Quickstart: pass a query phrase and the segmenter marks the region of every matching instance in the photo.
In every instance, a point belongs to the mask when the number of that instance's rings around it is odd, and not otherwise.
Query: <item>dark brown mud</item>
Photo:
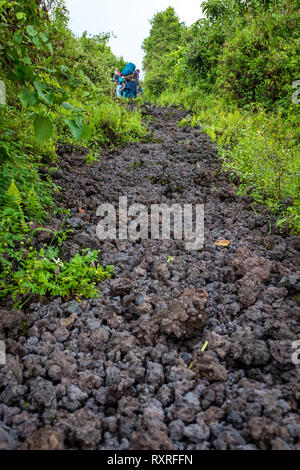
[[[0,328],[7,347],[7,365],[0,370],[0,449],[177,449],[181,450],[206,449],[300,449],[300,366],[293,363],[293,342],[300,340],[299,277],[299,238],[276,233],[273,220],[267,212],[255,214],[249,198],[238,197],[221,167],[215,147],[200,129],[176,126],[185,113],[177,109],[163,109],[145,104],[142,112],[151,116],[152,142],[131,144],[122,149],[104,152],[100,162],[89,167],[82,164],[85,156],[67,147],[60,149],[62,165],[55,176],[56,183],[62,187],[58,203],[71,209],[70,225],[74,230],[64,247],[64,256],[68,257],[82,248],[100,249],[103,264],[116,266],[116,278],[101,285],[101,298],[82,302],[55,299],[47,304],[33,303],[23,312],[0,311]],[[119,196],[128,196],[128,204],[140,203],[149,207],[155,203],[205,204],[205,245],[201,251],[186,251],[184,241],[101,241],[96,237],[97,207],[104,202],[118,205]],[[215,247],[216,240],[231,240],[230,247]],[[60,221],[52,220],[51,225],[56,228]],[[48,242],[41,238],[37,243]]]

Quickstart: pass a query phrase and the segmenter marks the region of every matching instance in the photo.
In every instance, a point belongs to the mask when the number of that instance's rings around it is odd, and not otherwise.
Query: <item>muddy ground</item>
[[[102,263],[115,266],[115,279],[101,283],[101,298],[80,302],[55,299],[47,303],[32,303],[20,312],[2,308],[0,315],[0,334],[7,347],[7,365],[0,369],[0,449],[94,449],[153,450],[300,449],[300,366],[292,363],[292,343],[300,339],[299,279],[299,237],[276,234],[273,220],[267,212],[255,213],[251,199],[237,196],[228,176],[224,174],[214,146],[200,129],[176,126],[186,114],[176,108],[164,109],[143,105],[143,114],[152,117],[149,126],[154,133],[150,142],[129,144],[125,148],[104,151],[100,162],[88,167],[83,164],[84,154],[67,147],[60,148],[61,166],[53,178],[63,188],[57,203],[72,210],[68,222],[74,231],[62,250],[67,258],[83,247],[101,250]],[[205,247],[199,251],[186,251],[184,241],[99,241],[96,236],[96,210],[100,203],[119,203],[119,196],[128,196],[128,204],[140,203],[149,207],[154,203],[205,204]],[[47,243],[52,235],[47,232],[39,234],[36,244]],[[231,240],[230,247],[215,247],[216,240]],[[55,230],[61,221],[53,219],[49,227]]]

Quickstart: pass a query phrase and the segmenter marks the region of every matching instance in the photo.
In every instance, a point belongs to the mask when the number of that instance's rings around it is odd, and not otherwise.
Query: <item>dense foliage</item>
[[[0,106],[0,260],[2,271],[0,275],[0,298],[12,294],[16,301],[22,302],[25,296],[33,294],[67,296],[71,293],[89,297],[96,295],[95,285],[106,277],[110,277],[113,270],[96,266],[97,253],[80,253],[70,261],[60,261],[58,248],[65,239],[68,231],[62,227],[54,235],[51,246],[46,246],[41,250],[36,248],[34,241],[35,232],[43,230],[43,223],[49,216],[49,211],[53,216],[60,212],[55,206],[52,195],[59,190],[53,183],[50,176],[45,177],[39,170],[44,166],[58,167],[56,151],[58,145],[64,143],[78,143],[91,149],[87,159],[91,161],[99,157],[101,146],[121,145],[138,139],[146,134],[139,111],[131,112],[114,100],[111,79],[114,69],[124,65],[124,60],[114,57],[108,45],[109,35],[103,33],[92,37],[85,34],[77,38],[68,28],[68,14],[63,0],[50,1],[28,0],[16,1],[0,0],[0,78],[6,87],[6,104]]]
[[[190,120],[192,125],[200,124],[219,145],[226,169],[238,175],[241,181],[240,192],[248,192],[259,202],[266,202],[279,217],[278,223],[283,226],[288,223],[295,232],[300,231],[299,171],[300,161],[299,150],[300,137],[297,125],[299,118],[297,83],[299,76],[299,58],[297,54],[299,47],[299,2],[295,0],[209,0],[201,3],[205,18],[200,19],[189,28],[182,24],[172,8],[156,15],[152,20],[152,31],[144,43],[146,76],[145,87],[149,99],[171,104],[183,104],[194,112]]]
[[[170,7],[162,13],[158,13],[151,22],[152,27],[150,36],[146,38],[143,44],[143,48],[145,52],[144,64],[147,74],[145,85],[155,96],[159,96],[167,87],[169,76],[169,72],[165,62],[171,52],[176,49],[181,40],[183,28],[184,28],[183,24],[180,24],[178,17],[176,16],[173,8]]]

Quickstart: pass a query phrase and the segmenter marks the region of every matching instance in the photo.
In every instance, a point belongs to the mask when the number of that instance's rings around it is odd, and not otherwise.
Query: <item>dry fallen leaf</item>
[[[78,212],[80,213],[84,213],[87,212],[83,209],[80,209],[79,207]]]
[[[220,247],[229,247],[231,243],[231,241],[229,240],[222,240],[215,242],[215,246]]]

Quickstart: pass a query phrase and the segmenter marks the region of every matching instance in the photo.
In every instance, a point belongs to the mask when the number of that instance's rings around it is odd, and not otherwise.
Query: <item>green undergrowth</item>
[[[299,148],[300,140],[299,125],[299,110],[294,105],[285,113],[267,111],[257,107],[252,110],[245,110],[232,103],[227,102],[213,95],[201,96],[197,90],[188,90],[185,94],[163,93],[157,102],[162,105],[182,105],[191,111],[190,116],[181,122],[181,125],[197,125],[206,132],[217,145],[224,169],[233,175],[238,176],[240,183],[237,190],[239,195],[251,195],[256,202],[266,204],[273,214],[277,216],[277,225],[283,229],[290,227],[292,233],[300,234],[300,157]]]
[[[53,241],[53,246],[47,246],[39,250],[35,248],[34,240],[37,230],[41,230],[49,218],[51,213],[55,215],[57,211],[53,196],[61,189],[51,180],[51,167],[59,166],[56,150],[58,144],[64,143],[79,144],[90,149],[85,164],[92,163],[101,156],[101,147],[108,146],[113,147],[144,138],[146,132],[139,112],[129,112],[118,104],[108,100],[100,105],[93,103],[88,104],[91,133],[80,141],[69,135],[67,127],[59,125],[59,116],[51,139],[41,143],[35,137],[30,118],[30,114],[10,106],[0,106],[0,157],[1,161],[0,174],[0,298],[12,297],[16,306],[21,306],[31,295],[50,296],[89,298],[98,296],[98,284],[113,274],[113,267],[102,267],[98,262],[98,252],[89,250],[83,253],[79,253],[72,259],[67,262],[59,261],[61,236],[59,232]],[[43,167],[47,167],[47,172],[42,172]]]
[[[69,260],[62,260],[62,245],[66,240],[69,230],[63,226],[54,234],[51,244],[41,247],[36,240],[37,232],[44,230],[50,218],[69,212],[56,208],[55,195],[61,189],[52,181],[51,174],[60,164],[56,151],[60,144],[71,144],[87,148],[86,165],[101,158],[101,148],[119,146],[143,139],[147,135],[138,106],[135,110],[129,110],[122,101],[115,100],[115,86],[111,81],[115,67],[122,69],[125,63],[123,58],[116,58],[108,45],[109,34],[75,36],[68,27],[68,14],[64,0],[47,1],[49,11],[45,11],[45,2],[36,0],[12,1],[0,1],[0,81],[4,82],[6,89],[6,101],[0,108],[0,298],[12,297],[16,305],[20,306],[32,296],[60,296],[67,299],[73,296],[79,299],[98,296],[98,284],[113,275],[113,268],[100,266],[98,251],[84,250]]]
[[[0,300],[10,295],[14,301],[16,307],[23,306],[34,295],[43,296],[59,296],[66,299],[72,296],[79,299],[99,297],[98,284],[106,279],[110,279],[114,272],[113,266],[102,267],[98,261],[99,252],[86,249],[76,255],[68,261],[60,260],[60,246],[66,239],[68,230],[59,229],[54,235],[50,244],[39,249],[35,249],[34,237],[38,231],[45,230],[41,227],[34,227],[34,222],[28,222],[22,210],[20,197],[16,192],[15,199],[15,208],[9,207],[3,210],[0,222],[0,260],[2,267],[0,275]]]
[[[101,102],[90,100],[86,103],[87,120],[89,131],[81,139],[81,143],[92,151],[93,150],[101,152],[101,147],[109,147],[122,146],[127,143],[138,141],[145,138],[147,134],[146,126],[143,124],[141,113],[138,107],[133,111],[128,110],[124,104],[107,97],[102,97]],[[60,126],[56,127],[60,130],[57,133],[57,138],[60,143],[78,143],[77,139],[69,135],[68,128],[62,121]]]

